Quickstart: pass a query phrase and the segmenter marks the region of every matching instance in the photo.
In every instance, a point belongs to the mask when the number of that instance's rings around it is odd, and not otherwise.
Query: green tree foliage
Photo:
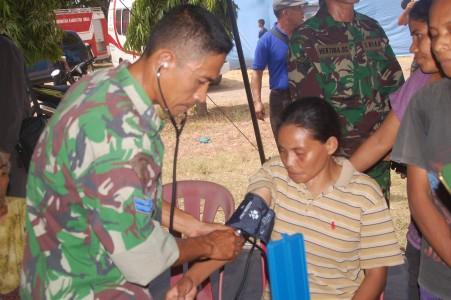
[[[62,37],[62,33],[57,27],[53,10],[60,7],[61,0],[0,0],[0,32],[5,34],[12,38],[23,51],[27,62],[31,64],[41,59],[45,59],[56,60],[62,53],[60,46]]]
[[[200,5],[204,7],[213,13],[223,23],[230,33],[231,29],[227,7],[227,0],[169,0],[165,1],[159,0],[137,0],[133,3],[131,20],[126,34],[127,40],[124,46],[128,50],[129,50],[141,53],[146,43],[152,29],[165,12],[178,5],[185,3]]]

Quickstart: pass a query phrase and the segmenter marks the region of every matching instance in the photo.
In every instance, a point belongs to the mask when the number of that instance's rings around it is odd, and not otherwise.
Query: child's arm
[[[411,213],[420,230],[433,249],[447,266],[451,267],[451,251],[448,250],[451,248],[451,230],[444,216],[433,202],[426,170],[413,165],[408,165],[407,170],[407,185],[408,199]]]
[[[386,118],[380,127],[355,151],[350,160],[356,170],[363,172],[370,168],[380,160],[384,158],[394,145],[400,124],[399,120],[393,111],[391,111]]]
[[[379,299],[385,287],[387,274],[387,267],[379,267],[377,268],[368,269],[364,270],[365,274],[365,278],[357,290],[352,299],[355,300],[373,300]]]

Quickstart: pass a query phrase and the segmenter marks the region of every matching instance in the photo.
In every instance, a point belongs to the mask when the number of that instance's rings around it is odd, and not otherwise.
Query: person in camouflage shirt
[[[175,229],[189,236],[198,233],[205,233],[197,237],[176,240],[160,227],[160,223],[168,224],[168,205],[162,203],[161,173],[164,149],[159,133],[163,125],[157,114],[154,104],[158,104],[174,115],[184,112],[195,103],[205,101],[208,84],[217,77],[226,55],[233,46],[221,24],[206,10],[195,6],[181,6],[168,13],[152,33],[144,55],[134,64],[125,63],[114,69],[100,71],[83,79],[73,86],[64,99],[42,135],[35,150],[30,168],[27,190],[27,205],[28,213],[26,225],[27,238],[21,286],[21,299],[152,299],[144,286],[171,265],[202,258],[228,260],[237,256],[243,244],[231,228],[213,231],[219,226],[202,224],[178,210],[175,219]],[[189,279],[183,279],[184,289],[175,288],[177,296],[194,295],[197,283]]]
[[[354,11],[354,5],[358,0],[326,0],[316,15],[309,19],[294,32],[290,40],[288,64],[290,94],[294,100],[310,96],[320,96],[333,105],[340,116],[343,129],[342,151],[346,157],[350,157],[362,142],[374,131],[379,127],[390,109],[388,95],[398,89],[404,82],[402,71],[390,46],[389,41],[383,30],[377,22],[369,17]],[[390,173],[389,162],[381,161],[370,169],[367,174],[374,178],[381,186],[388,201],[389,197]]]

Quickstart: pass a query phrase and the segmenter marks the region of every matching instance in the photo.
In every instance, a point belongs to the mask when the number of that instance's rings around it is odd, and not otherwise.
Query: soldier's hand
[[[241,251],[242,247],[244,243],[244,239],[240,236],[236,234],[232,228],[225,230],[220,230],[214,231],[210,233],[205,236],[206,240],[210,245],[211,249],[208,256],[210,259],[223,260],[233,260]]]
[[[265,109],[263,103],[260,101],[254,101],[254,106],[256,114],[257,119],[264,121],[265,113]]]
[[[194,300],[197,292],[197,289],[192,280],[188,276],[184,276],[183,278],[176,283],[176,285],[171,288],[166,294],[165,300]]]

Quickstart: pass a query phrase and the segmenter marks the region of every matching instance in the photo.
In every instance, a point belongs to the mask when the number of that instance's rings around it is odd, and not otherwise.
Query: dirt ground
[[[247,188],[249,176],[256,172],[261,165],[258,152],[255,146],[255,136],[249,112],[246,95],[240,70],[233,70],[223,75],[223,79],[220,85],[211,87],[209,93],[211,100],[207,100],[208,116],[201,118],[192,113],[182,135],[178,163],[178,180],[187,179],[194,179],[214,181],[223,185],[229,189],[233,195],[237,204],[242,200]],[[406,196],[405,180],[392,173],[391,210],[400,244],[405,245],[405,235],[410,216]],[[174,133],[171,125],[167,124],[162,134],[166,149],[164,163],[163,182],[171,182],[174,142]],[[266,158],[277,155],[277,151],[270,125],[269,120],[258,121]],[[265,71],[263,80],[262,99],[268,111],[269,90],[268,81],[268,75]],[[409,74],[412,57],[408,56],[398,58],[406,78]],[[222,215],[219,220],[223,219]]]

